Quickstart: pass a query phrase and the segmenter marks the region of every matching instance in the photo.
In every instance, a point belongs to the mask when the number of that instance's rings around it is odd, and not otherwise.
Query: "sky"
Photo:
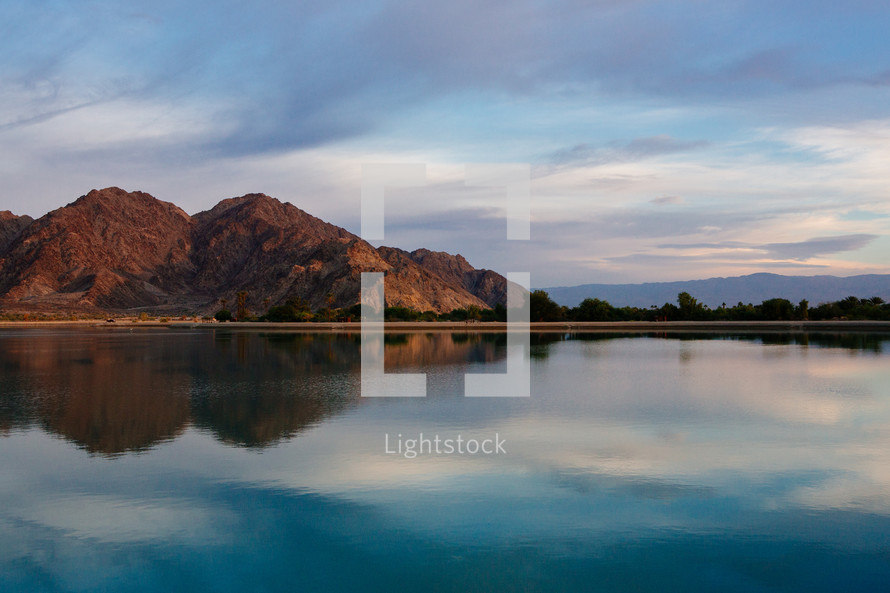
[[[261,191],[359,234],[363,164],[425,164],[425,185],[387,189],[384,245],[460,252],[476,267],[531,274],[533,286],[684,280],[765,272],[795,275],[890,273],[890,5],[880,1],[642,0],[452,0],[446,3],[383,1],[160,1],[149,3],[79,1],[3,0],[0,17],[0,209],[38,217],[96,188],[112,186],[144,191],[194,214],[230,197]],[[506,190],[466,184],[466,164],[528,163],[531,173],[531,239],[506,240]]]

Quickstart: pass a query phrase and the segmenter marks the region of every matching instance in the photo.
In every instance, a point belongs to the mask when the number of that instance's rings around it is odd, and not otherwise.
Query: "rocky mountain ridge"
[[[219,308],[221,298],[233,303],[238,291],[248,291],[248,307],[256,312],[298,296],[314,308],[351,306],[360,300],[360,272],[384,272],[387,305],[442,312],[469,306],[490,307],[505,300],[506,279],[492,271],[475,269],[461,256],[422,249],[412,252],[386,247],[376,248],[354,234],[262,193],[223,200],[211,209],[191,216],[177,206],[142,192],[130,192],[114,187],[89,192],[74,202],[36,219],[0,212],[0,306],[7,309],[134,311],[142,310],[207,313]]]

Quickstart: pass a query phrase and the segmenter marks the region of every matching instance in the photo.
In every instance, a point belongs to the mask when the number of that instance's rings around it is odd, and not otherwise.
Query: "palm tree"
[[[243,290],[237,293],[237,305],[236,316],[238,321],[246,320],[249,315],[249,311],[247,308],[247,302],[248,292]]]

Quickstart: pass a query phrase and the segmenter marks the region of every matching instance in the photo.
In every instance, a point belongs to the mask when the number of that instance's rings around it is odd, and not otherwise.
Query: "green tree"
[[[682,292],[678,294],[679,315],[682,320],[696,320],[701,319],[704,315],[704,306],[698,302],[696,298],[686,292]]]
[[[231,313],[228,309],[221,309],[215,313],[214,318],[218,321],[222,322],[231,321],[233,317]]]
[[[680,314],[680,310],[677,306],[670,303],[665,303],[658,311],[658,319],[665,321],[675,321],[681,318]]]
[[[309,305],[304,300],[299,297],[292,297],[286,301],[284,305],[271,307],[265,317],[266,321],[277,322],[290,322],[305,321],[311,317]]]
[[[384,319],[387,321],[415,321],[419,319],[420,313],[409,308],[405,307],[386,307],[384,310]]]
[[[794,316],[794,307],[791,302],[786,299],[780,298],[774,298],[763,301],[760,306],[761,317],[766,320],[791,320]]]
[[[249,311],[247,307],[248,292],[243,290],[237,293],[236,298],[236,321],[244,321],[248,319],[249,315]]]
[[[507,319],[507,311],[505,306],[501,303],[497,303],[494,309],[481,309],[481,320],[488,322],[505,322]]]
[[[494,313],[495,321],[506,322],[508,313],[507,309],[505,305],[501,303],[497,303],[494,309]]]
[[[551,299],[546,291],[540,290],[534,290],[530,296],[530,321],[559,321],[563,320],[565,316],[565,309]]]
[[[796,317],[801,320],[808,320],[809,314],[809,304],[807,300],[803,298],[799,303],[796,309]]]
[[[333,306],[335,302],[335,298],[333,293],[329,292],[326,296],[325,301],[327,305],[318,312],[319,316],[323,321],[330,322],[334,320],[335,316],[335,312]]]
[[[610,303],[606,301],[602,301],[597,298],[586,298],[573,311],[573,319],[580,321],[609,321],[615,319],[615,310]]]
[[[861,304],[860,300],[854,296],[849,296],[844,299],[836,303],[845,314],[851,312],[860,306]]]

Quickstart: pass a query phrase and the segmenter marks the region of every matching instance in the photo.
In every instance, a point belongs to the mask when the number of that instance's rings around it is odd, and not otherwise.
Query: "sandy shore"
[[[718,321],[696,322],[688,321],[666,322],[536,322],[528,325],[532,332],[679,332],[805,332],[809,331],[890,332],[890,321],[865,321],[833,320],[829,321]],[[178,321],[163,322],[120,319],[113,322],[93,320],[65,321],[42,321],[0,322],[0,329],[90,329],[113,330],[152,329],[205,329],[229,331],[346,332],[358,332],[362,328],[359,322],[343,323],[271,323],[267,322],[233,323]],[[504,332],[507,324],[499,322],[387,322],[384,329],[388,332],[434,332],[438,331],[459,332]]]

